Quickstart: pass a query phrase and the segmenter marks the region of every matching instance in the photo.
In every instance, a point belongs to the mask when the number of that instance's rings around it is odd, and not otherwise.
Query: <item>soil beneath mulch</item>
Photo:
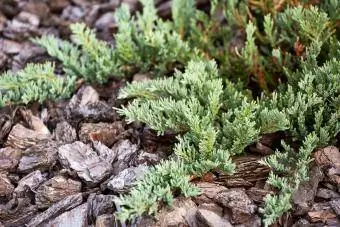
[[[120,223],[114,216],[114,212],[121,209],[115,202],[116,197],[128,192],[136,180],[142,177],[147,166],[155,164],[169,156],[176,137],[170,133],[158,138],[150,129],[139,123],[128,124],[112,109],[122,103],[116,98],[119,90],[127,81],[111,81],[103,87],[80,84],[78,90],[71,99],[26,106],[0,108],[0,226],[94,226],[98,227],[115,226],[261,226],[261,215],[259,211],[264,205],[264,195],[276,192],[265,183],[269,169],[258,162],[265,155],[270,154],[282,138],[282,134],[278,133],[267,135],[251,146],[246,154],[235,158],[236,172],[232,177],[219,172],[209,174],[194,181],[202,190],[202,194],[195,198],[176,198],[172,208],[163,207],[155,218],[145,217],[137,219],[131,224]],[[127,3],[133,12],[141,7],[135,0],[91,1],[81,0],[52,0],[46,1],[0,0],[0,72],[7,70],[20,71],[27,63],[53,60],[43,49],[31,43],[29,38],[46,34],[52,34],[68,40],[70,33],[68,25],[79,21],[84,22],[96,30],[98,38],[114,43],[112,34],[116,31],[116,25],[113,15],[114,10],[123,2]],[[340,154],[338,148],[330,146],[315,152],[315,158],[310,173],[310,181],[303,184],[293,197],[293,211],[280,219],[275,226],[340,226]],[[170,17],[170,1],[156,0],[157,6],[160,16]],[[207,1],[198,1],[201,8],[207,7]],[[137,80],[145,75],[136,75],[133,79]]]

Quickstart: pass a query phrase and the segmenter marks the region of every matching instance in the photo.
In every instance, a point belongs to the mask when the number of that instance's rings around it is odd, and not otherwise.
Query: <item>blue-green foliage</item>
[[[32,101],[42,102],[47,99],[49,100],[53,100],[64,97],[69,97],[72,93],[74,89],[75,77],[62,77],[54,75],[54,65],[50,63],[43,64],[30,64],[26,66],[26,68],[15,73],[7,72],[0,76],[0,107],[11,104],[19,104],[23,103],[26,104]]]
[[[179,134],[177,137],[178,141],[175,145],[173,162],[184,164],[184,177],[188,175],[201,176],[213,169],[218,169],[228,174],[232,174],[234,167],[229,156],[242,153],[247,146],[257,140],[261,134],[287,129],[289,123],[284,114],[276,109],[262,108],[259,102],[249,100],[245,93],[238,92],[233,84],[220,78],[216,63],[212,61],[190,61],[184,72],[177,71],[173,77],[161,79],[157,79],[139,83],[131,83],[121,90],[119,98],[135,98],[128,106],[118,110],[119,113],[125,116],[128,122],[141,121],[147,124],[161,135],[170,129]],[[122,220],[134,218],[136,213],[141,214],[145,212],[152,213],[158,210],[152,205],[151,197],[155,201],[163,201],[164,197],[155,196],[153,189],[159,181],[151,181],[149,176],[138,183],[146,186],[142,188],[138,187],[134,188],[130,194],[120,200],[124,207],[123,211],[118,215]],[[158,175],[157,171],[171,171],[170,166],[160,162],[150,174]],[[271,119],[270,126],[263,118],[277,114]],[[146,195],[142,198],[135,198],[141,194]],[[175,188],[169,189],[163,188],[163,190],[175,190]],[[161,183],[158,187],[165,187]],[[136,211],[136,207],[143,210]],[[171,193],[166,195],[171,197]],[[171,181],[176,179],[168,179]]]

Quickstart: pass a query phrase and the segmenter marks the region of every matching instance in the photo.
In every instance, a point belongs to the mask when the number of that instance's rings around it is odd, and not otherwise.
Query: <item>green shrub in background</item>
[[[14,104],[19,104],[23,103],[26,104],[32,101],[37,101],[41,102],[47,99],[53,100],[65,97],[69,97],[72,93],[74,89],[75,83],[75,77],[70,76],[64,77],[57,76],[53,73],[55,69],[53,64],[49,63],[43,64],[28,64],[25,69],[22,70],[15,73],[9,72],[4,73],[0,78],[0,107],[7,105]]]

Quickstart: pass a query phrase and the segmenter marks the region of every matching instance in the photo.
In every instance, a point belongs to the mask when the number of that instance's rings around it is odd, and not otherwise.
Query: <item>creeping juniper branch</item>
[[[22,70],[15,73],[7,72],[0,76],[0,107],[10,104],[26,104],[35,101],[42,102],[47,99],[52,100],[69,97],[74,90],[75,77],[61,77],[54,74],[54,65],[51,63],[47,63],[43,64],[29,64]]]

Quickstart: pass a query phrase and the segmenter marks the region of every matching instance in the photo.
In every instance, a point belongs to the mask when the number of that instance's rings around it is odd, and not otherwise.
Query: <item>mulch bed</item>
[[[7,107],[0,109],[0,226],[108,226],[261,226],[261,215],[259,211],[264,205],[264,196],[276,192],[265,183],[269,169],[258,162],[264,155],[272,153],[276,145],[282,138],[281,133],[270,134],[251,146],[246,154],[235,158],[237,166],[234,176],[226,176],[219,172],[208,174],[201,178],[194,180],[202,190],[202,194],[195,198],[179,198],[175,200],[173,207],[162,207],[156,218],[142,217],[127,225],[116,220],[113,213],[121,208],[114,203],[117,196],[128,192],[136,180],[140,178],[147,167],[169,157],[176,135],[169,134],[159,137],[151,130],[141,123],[128,124],[112,109],[122,103],[116,98],[120,87],[125,85],[125,80],[119,81],[113,80],[103,87],[80,84],[77,92],[71,99],[26,106]],[[128,3],[132,11],[138,10],[140,6],[135,0],[92,1],[80,0],[52,0],[46,1],[0,0],[0,72],[7,70],[21,70],[28,62],[41,62],[52,59],[46,54],[45,50],[30,43],[29,38],[46,34],[52,34],[68,40],[70,33],[68,25],[78,21],[84,22],[96,30],[98,37],[113,44],[113,34],[116,29],[113,12],[123,2]],[[330,146],[315,152],[309,182],[304,183],[293,196],[293,212],[282,217],[275,226],[340,226],[340,153],[337,147]],[[164,17],[170,17],[170,1],[156,0],[157,6],[160,14]],[[201,7],[205,7],[208,1],[198,1]]]

